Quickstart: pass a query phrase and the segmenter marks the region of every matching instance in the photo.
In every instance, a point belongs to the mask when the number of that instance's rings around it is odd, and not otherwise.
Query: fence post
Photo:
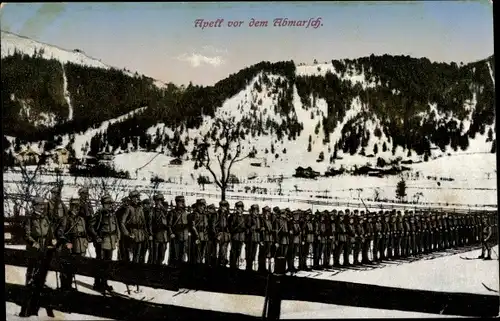
[[[274,273],[270,277],[268,293],[268,300],[266,300],[268,305],[266,311],[268,312],[264,319],[271,320],[279,320],[280,316],[281,306],[281,285],[282,277],[286,271],[286,259],[283,257],[277,257],[275,262]]]

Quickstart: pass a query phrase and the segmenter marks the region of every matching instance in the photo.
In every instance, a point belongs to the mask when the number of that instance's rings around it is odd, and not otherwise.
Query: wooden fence
[[[99,260],[91,258],[80,257],[69,260],[77,274],[88,276],[103,276],[114,281],[174,291],[181,289],[189,289],[212,292],[261,296],[266,298],[263,315],[265,319],[279,319],[281,300],[291,300],[315,302],[338,305],[462,316],[490,317],[497,316],[499,312],[499,297],[495,295],[485,295],[465,293],[443,292],[398,288],[339,281],[323,280],[283,275],[284,269],[284,258],[278,258],[276,262],[276,274],[271,274],[220,267],[212,268],[205,265],[184,264],[174,267]],[[80,293],[62,294],[57,290],[45,289],[41,294],[39,307],[44,307],[66,312],[71,312],[122,320],[151,319],[192,319],[200,313],[209,318],[225,319],[235,317],[246,319],[258,319],[250,316],[145,302],[137,300]],[[24,250],[4,249],[4,260],[6,265],[27,266],[28,259],[36,257]],[[5,295],[6,300],[22,306],[29,290],[22,285],[6,284]],[[50,270],[59,271],[64,258],[56,254],[50,263]]]

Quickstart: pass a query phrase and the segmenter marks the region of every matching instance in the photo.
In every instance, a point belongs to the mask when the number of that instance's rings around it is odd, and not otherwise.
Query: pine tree
[[[377,155],[378,153],[378,144],[374,144],[374,148],[373,151],[374,155]]]

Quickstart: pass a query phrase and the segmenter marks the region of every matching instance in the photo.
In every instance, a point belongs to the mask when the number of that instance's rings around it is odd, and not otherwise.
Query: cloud
[[[228,50],[224,48],[217,48],[213,46],[209,45],[207,45],[202,47],[202,52],[204,52],[212,54],[227,54],[228,52]]]
[[[42,4],[35,14],[29,19],[24,23],[19,34],[27,36],[35,37],[40,34],[52,23],[60,16],[63,14],[66,8],[66,4],[62,3],[53,3],[51,4]]]
[[[190,63],[192,67],[199,67],[203,64],[212,65],[210,66],[217,67],[225,63],[225,61],[222,56],[219,55],[215,56],[211,56],[194,53],[190,53],[192,54],[183,54],[177,57],[178,60]]]

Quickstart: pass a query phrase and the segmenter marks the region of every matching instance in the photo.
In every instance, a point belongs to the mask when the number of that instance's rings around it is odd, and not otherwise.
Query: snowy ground
[[[348,270],[332,276],[332,272],[322,272],[317,278],[404,288],[409,288],[436,291],[488,294],[492,294],[481,285],[483,283],[494,289],[498,289],[499,280],[498,275],[498,261],[463,260],[458,256],[475,257],[479,256],[480,250],[476,250],[460,254],[452,255],[397,265],[388,265],[383,268],[365,271],[353,270]],[[228,312],[241,313],[257,316],[261,316],[264,301],[263,297],[221,294],[198,291],[183,293],[142,287],[142,293],[132,293],[131,296],[137,299],[144,297],[148,299],[152,298],[151,302]],[[448,317],[430,314],[390,310],[382,310],[306,302],[290,301],[282,301],[281,318],[297,318],[301,319],[312,318],[409,318]],[[6,266],[6,283],[24,284],[25,268]],[[57,319],[74,320],[80,319],[92,320],[103,319],[95,317],[72,314],[65,314],[55,311]],[[8,320],[17,320],[16,315],[20,312],[20,307],[12,303],[6,303]],[[126,293],[125,285],[115,282],[110,282],[116,291]],[[56,287],[56,275],[52,271],[48,277],[48,286]],[[92,285],[94,279],[78,275],[76,280]],[[32,317],[28,320],[47,320],[46,313],[42,308],[39,318]],[[93,294],[97,293],[80,286],[79,291]],[[309,276],[312,272],[299,272],[297,276]],[[89,248],[89,255],[93,255],[93,249]],[[498,254],[498,245],[493,251]],[[494,254],[492,258],[496,259],[498,255]]]
[[[252,167],[258,176],[252,179],[240,176],[240,183],[229,187],[226,195],[231,204],[241,199],[247,208],[254,203],[264,206],[278,206],[282,208],[320,210],[333,207],[347,207],[364,209],[363,200],[368,207],[375,209],[382,205],[387,207],[398,207],[398,203],[394,205],[396,186],[401,177],[391,176],[383,178],[366,176],[341,176],[311,180],[285,176],[281,185],[275,181],[277,175],[265,167]],[[496,161],[496,154],[466,154],[443,157],[424,163],[408,165],[412,170],[404,173],[407,186],[407,203],[400,207],[412,209],[424,207],[443,208],[483,208],[495,210],[497,206]],[[197,184],[197,173],[193,171],[189,161],[179,166],[168,165],[172,158],[161,154],[140,152],[117,155],[115,161],[117,168],[129,170],[135,179],[127,180],[103,179],[109,183],[113,182],[108,192],[118,200],[134,188],[142,192],[144,198],[152,195],[154,186],[149,180],[154,174],[164,178],[166,182],[158,184],[157,189],[163,193],[168,201],[173,201],[175,195],[184,195],[188,205],[203,197],[210,203],[219,204],[220,192],[213,183],[203,187]],[[64,185],[63,198],[77,197],[77,189],[85,184],[94,184],[102,180],[98,178],[91,183],[88,178],[63,176]],[[20,193],[22,177],[21,173],[8,172],[4,174],[5,193]],[[56,176],[46,173],[36,178],[38,183],[50,185],[56,183]],[[12,203],[6,202],[5,213],[12,213]],[[98,198],[101,192],[97,186],[92,193]],[[233,171],[237,175],[244,171],[237,168]],[[147,164],[143,169],[137,170]]]

